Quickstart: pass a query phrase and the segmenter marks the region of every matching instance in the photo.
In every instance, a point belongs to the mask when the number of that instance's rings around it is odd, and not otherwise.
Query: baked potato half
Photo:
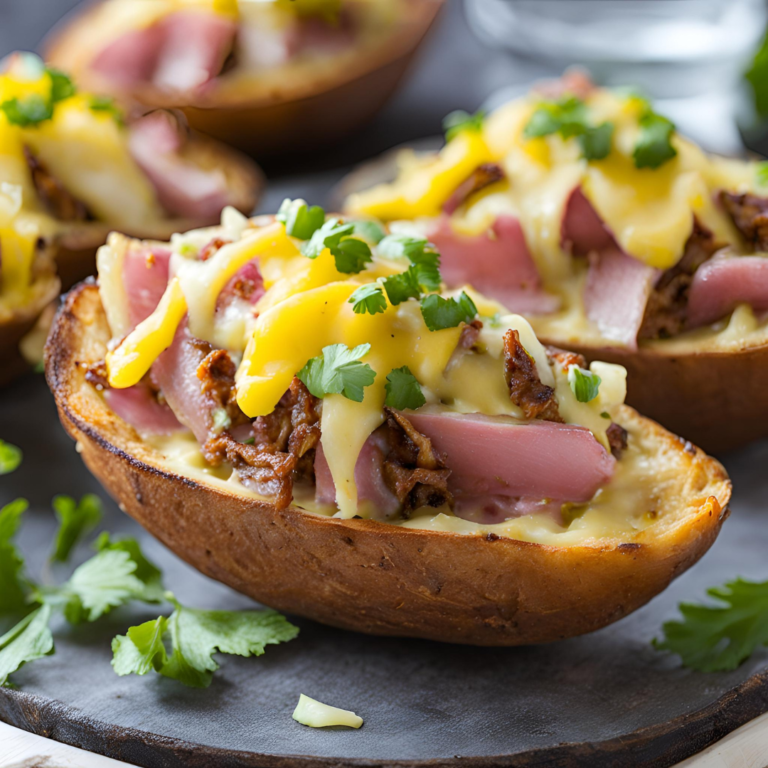
[[[757,374],[768,361],[768,241],[764,222],[768,201],[764,164],[711,156],[677,133],[673,125],[640,96],[598,89],[581,73],[569,73],[560,82],[544,84],[525,97],[503,106],[486,118],[455,113],[447,120],[448,140],[441,152],[417,154],[406,150],[355,172],[340,188],[347,197],[342,209],[351,215],[375,217],[393,232],[430,239],[442,253],[443,273],[449,288],[470,285],[496,301],[481,312],[514,311],[526,315],[543,341],[579,352],[591,360],[610,360],[628,368],[628,403],[711,452],[724,452],[768,434],[768,401]]]
[[[550,642],[601,628],[642,606],[708,551],[728,513],[730,483],[720,463],[623,404],[624,374],[619,366],[587,364],[576,355],[542,347],[524,318],[508,314],[495,329],[479,322],[470,296],[443,296],[428,289],[433,252],[411,250],[412,270],[366,226],[358,237],[370,237],[370,260],[353,265],[346,259],[366,249],[332,240],[350,222],[328,219],[296,201],[283,207],[279,221],[264,219],[189,234],[173,243],[170,269],[157,258],[161,245],[112,236],[99,255],[101,285],[81,284],[65,297],[46,346],[46,374],[62,420],[87,465],[124,510],[181,557],[206,574],[268,605],[339,627],[369,633],[492,646]],[[421,299],[396,297],[396,289],[412,278],[420,284]],[[133,279],[155,292],[136,302]]]
[[[280,0],[274,3],[220,3],[186,8],[175,2],[156,2],[151,10],[141,1],[109,0],[87,6],[53,33],[46,46],[48,59],[56,66],[72,71],[79,82],[97,91],[111,94],[126,104],[135,103],[152,108],[177,108],[183,110],[193,128],[262,158],[276,152],[309,150],[355,132],[382,107],[397,87],[442,4],[442,0]],[[194,52],[185,43],[190,39],[196,43]]]
[[[60,284],[65,290],[95,271],[95,253],[113,229],[141,236],[169,239],[174,233],[217,222],[227,205],[249,213],[255,207],[263,184],[261,173],[248,158],[213,140],[191,133],[174,114],[158,111],[126,125],[123,116],[110,100],[80,92],[66,74],[47,68],[35,55],[20,53],[7,57],[0,65],[0,249],[3,253],[0,271],[0,357],[1,379],[8,380],[25,366],[18,345],[56,295]]]

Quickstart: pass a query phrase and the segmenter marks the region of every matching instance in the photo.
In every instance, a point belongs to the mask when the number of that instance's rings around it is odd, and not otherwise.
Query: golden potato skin
[[[673,432],[684,436],[708,452],[718,455],[768,435],[768,394],[763,375],[768,369],[768,345],[746,347],[736,352],[720,352],[706,351],[694,354],[670,354],[642,347],[635,351],[590,347],[548,340],[551,345],[564,346],[585,356],[588,361],[599,360],[623,365],[628,371],[627,403]]]
[[[182,109],[193,128],[258,157],[265,157],[278,153],[312,150],[353,134],[380,110],[398,86],[442,5],[444,0],[409,0],[404,11],[407,15],[399,32],[359,56],[353,66],[339,67],[329,75],[282,82],[279,88],[258,86],[225,98],[213,93],[202,106],[171,102],[167,93],[148,88],[135,92],[133,97],[139,104],[154,108],[165,107]],[[46,59],[73,75],[86,90],[91,79],[81,63],[81,44],[96,6],[91,6],[54,32],[46,44]]]
[[[554,641],[598,629],[630,613],[652,598],[708,551],[726,517],[731,484],[719,463],[625,407],[621,421],[652,436],[659,446],[685,458],[689,515],[654,538],[640,532],[631,541],[608,540],[592,546],[554,547],[501,538],[415,530],[372,521],[330,519],[291,508],[282,511],[254,499],[229,493],[172,473],[129,425],[114,415],[91,386],[84,382],[84,362],[102,358],[110,334],[95,285],[81,285],[69,294],[55,322],[46,350],[46,372],[64,427],[78,443],[85,462],[123,509],[172,550],[204,573],[265,604],[335,626],[378,635],[404,636],[484,646],[506,646]]]

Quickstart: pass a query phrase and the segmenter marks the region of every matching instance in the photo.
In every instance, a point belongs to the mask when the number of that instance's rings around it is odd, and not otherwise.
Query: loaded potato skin
[[[643,605],[701,557],[712,544],[726,516],[731,486],[721,465],[625,406],[619,414],[632,439],[646,442],[678,467],[677,496],[669,500],[676,511],[666,525],[648,528],[632,536],[599,539],[580,546],[552,546],[490,535],[472,535],[406,528],[371,520],[342,520],[309,513],[293,505],[283,509],[175,472],[128,424],[115,415],[85,377],[88,366],[103,358],[111,334],[96,285],[82,285],[70,292],[59,312],[46,349],[46,374],[64,426],[78,444],[85,462],[123,509],[181,557],[206,574],[270,606],[336,626],[372,634],[414,637],[475,645],[504,646],[553,641],[599,629]]]

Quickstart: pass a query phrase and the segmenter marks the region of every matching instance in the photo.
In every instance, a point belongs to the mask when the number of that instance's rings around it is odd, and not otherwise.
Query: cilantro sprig
[[[477,314],[477,307],[468,295],[463,290],[458,298],[452,298],[446,299],[437,294],[431,294],[423,298],[421,302],[421,312],[426,325],[430,331],[437,331],[457,327],[460,323],[473,321]]]
[[[19,448],[0,439],[0,475],[8,474],[16,470],[21,463],[23,455]]]
[[[598,396],[601,379],[597,374],[575,365],[569,367],[567,376],[570,387],[579,402],[586,403],[590,402]]]
[[[455,110],[447,115],[443,120],[443,128],[447,141],[450,141],[461,132],[468,131],[478,132],[482,131],[486,115],[486,113],[481,110],[473,114],[467,112],[463,110]]]
[[[365,344],[349,349],[345,344],[336,344],[325,347],[320,356],[310,359],[297,376],[314,396],[322,398],[330,394],[342,394],[347,398],[356,402],[362,402],[364,397],[364,388],[373,384],[376,374],[370,366],[359,361],[371,350],[371,344]]]
[[[325,210],[319,206],[309,207],[305,201],[301,199],[292,200],[287,197],[282,203],[275,218],[285,225],[286,233],[290,236],[302,240],[309,240],[317,229],[325,223]]]
[[[633,151],[633,158],[635,165],[638,169],[645,168],[655,169],[677,156],[677,151],[671,143],[671,138],[675,131],[675,124],[665,117],[654,112],[648,105],[639,118],[640,132]]]
[[[103,515],[101,499],[93,494],[87,494],[78,502],[68,496],[60,495],[55,497],[52,502],[54,512],[60,524],[54,545],[53,560],[59,562],[67,562],[72,551],[79,541],[99,524]]]
[[[40,94],[33,93],[21,98],[15,97],[0,103],[0,109],[5,115],[9,123],[21,127],[32,127],[53,118],[56,104],[76,94],[76,87],[70,78],[64,73],[52,68],[46,68],[42,71],[49,76],[50,84],[50,93],[46,98]]]
[[[406,365],[400,368],[393,369],[387,377],[385,388],[386,395],[385,404],[390,407],[400,410],[407,409],[418,409],[427,402],[418,381]]]
[[[768,582],[752,582],[739,578],[722,586],[709,589],[706,593],[717,601],[717,605],[682,603],[679,608],[683,620],[666,622],[663,626],[664,639],[654,639],[653,644],[659,650],[665,650],[680,656],[684,666],[704,672],[729,671],[735,669],[754,653],[757,648],[768,645]]]
[[[558,134],[564,139],[576,138],[580,145],[583,159],[589,160],[601,160],[608,156],[611,150],[614,125],[609,120],[595,126],[589,119],[586,103],[574,96],[565,96],[555,100],[541,102],[524,128],[523,135],[528,139]]]
[[[113,98],[105,96],[96,96],[90,96],[88,104],[90,110],[97,113],[104,113],[108,115],[121,127],[125,125],[125,117],[123,112],[117,105]]]
[[[355,291],[349,299],[349,303],[353,304],[353,311],[357,314],[363,314],[367,313],[373,315],[384,312],[387,307],[387,301],[383,293],[382,287],[377,282],[363,285]]]

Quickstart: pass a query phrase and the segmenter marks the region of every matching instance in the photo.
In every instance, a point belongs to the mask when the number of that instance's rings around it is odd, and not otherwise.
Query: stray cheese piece
[[[364,720],[353,712],[324,704],[301,693],[298,704],[292,716],[294,720],[304,725],[316,728],[334,726],[345,726],[358,729],[363,725]]]
[[[151,367],[159,355],[171,345],[179,325],[187,312],[187,304],[178,279],[174,278],[169,284],[155,312],[137,326],[115,350],[108,353],[106,357],[107,372],[110,386],[117,389],[124,389],[138,384]]]

